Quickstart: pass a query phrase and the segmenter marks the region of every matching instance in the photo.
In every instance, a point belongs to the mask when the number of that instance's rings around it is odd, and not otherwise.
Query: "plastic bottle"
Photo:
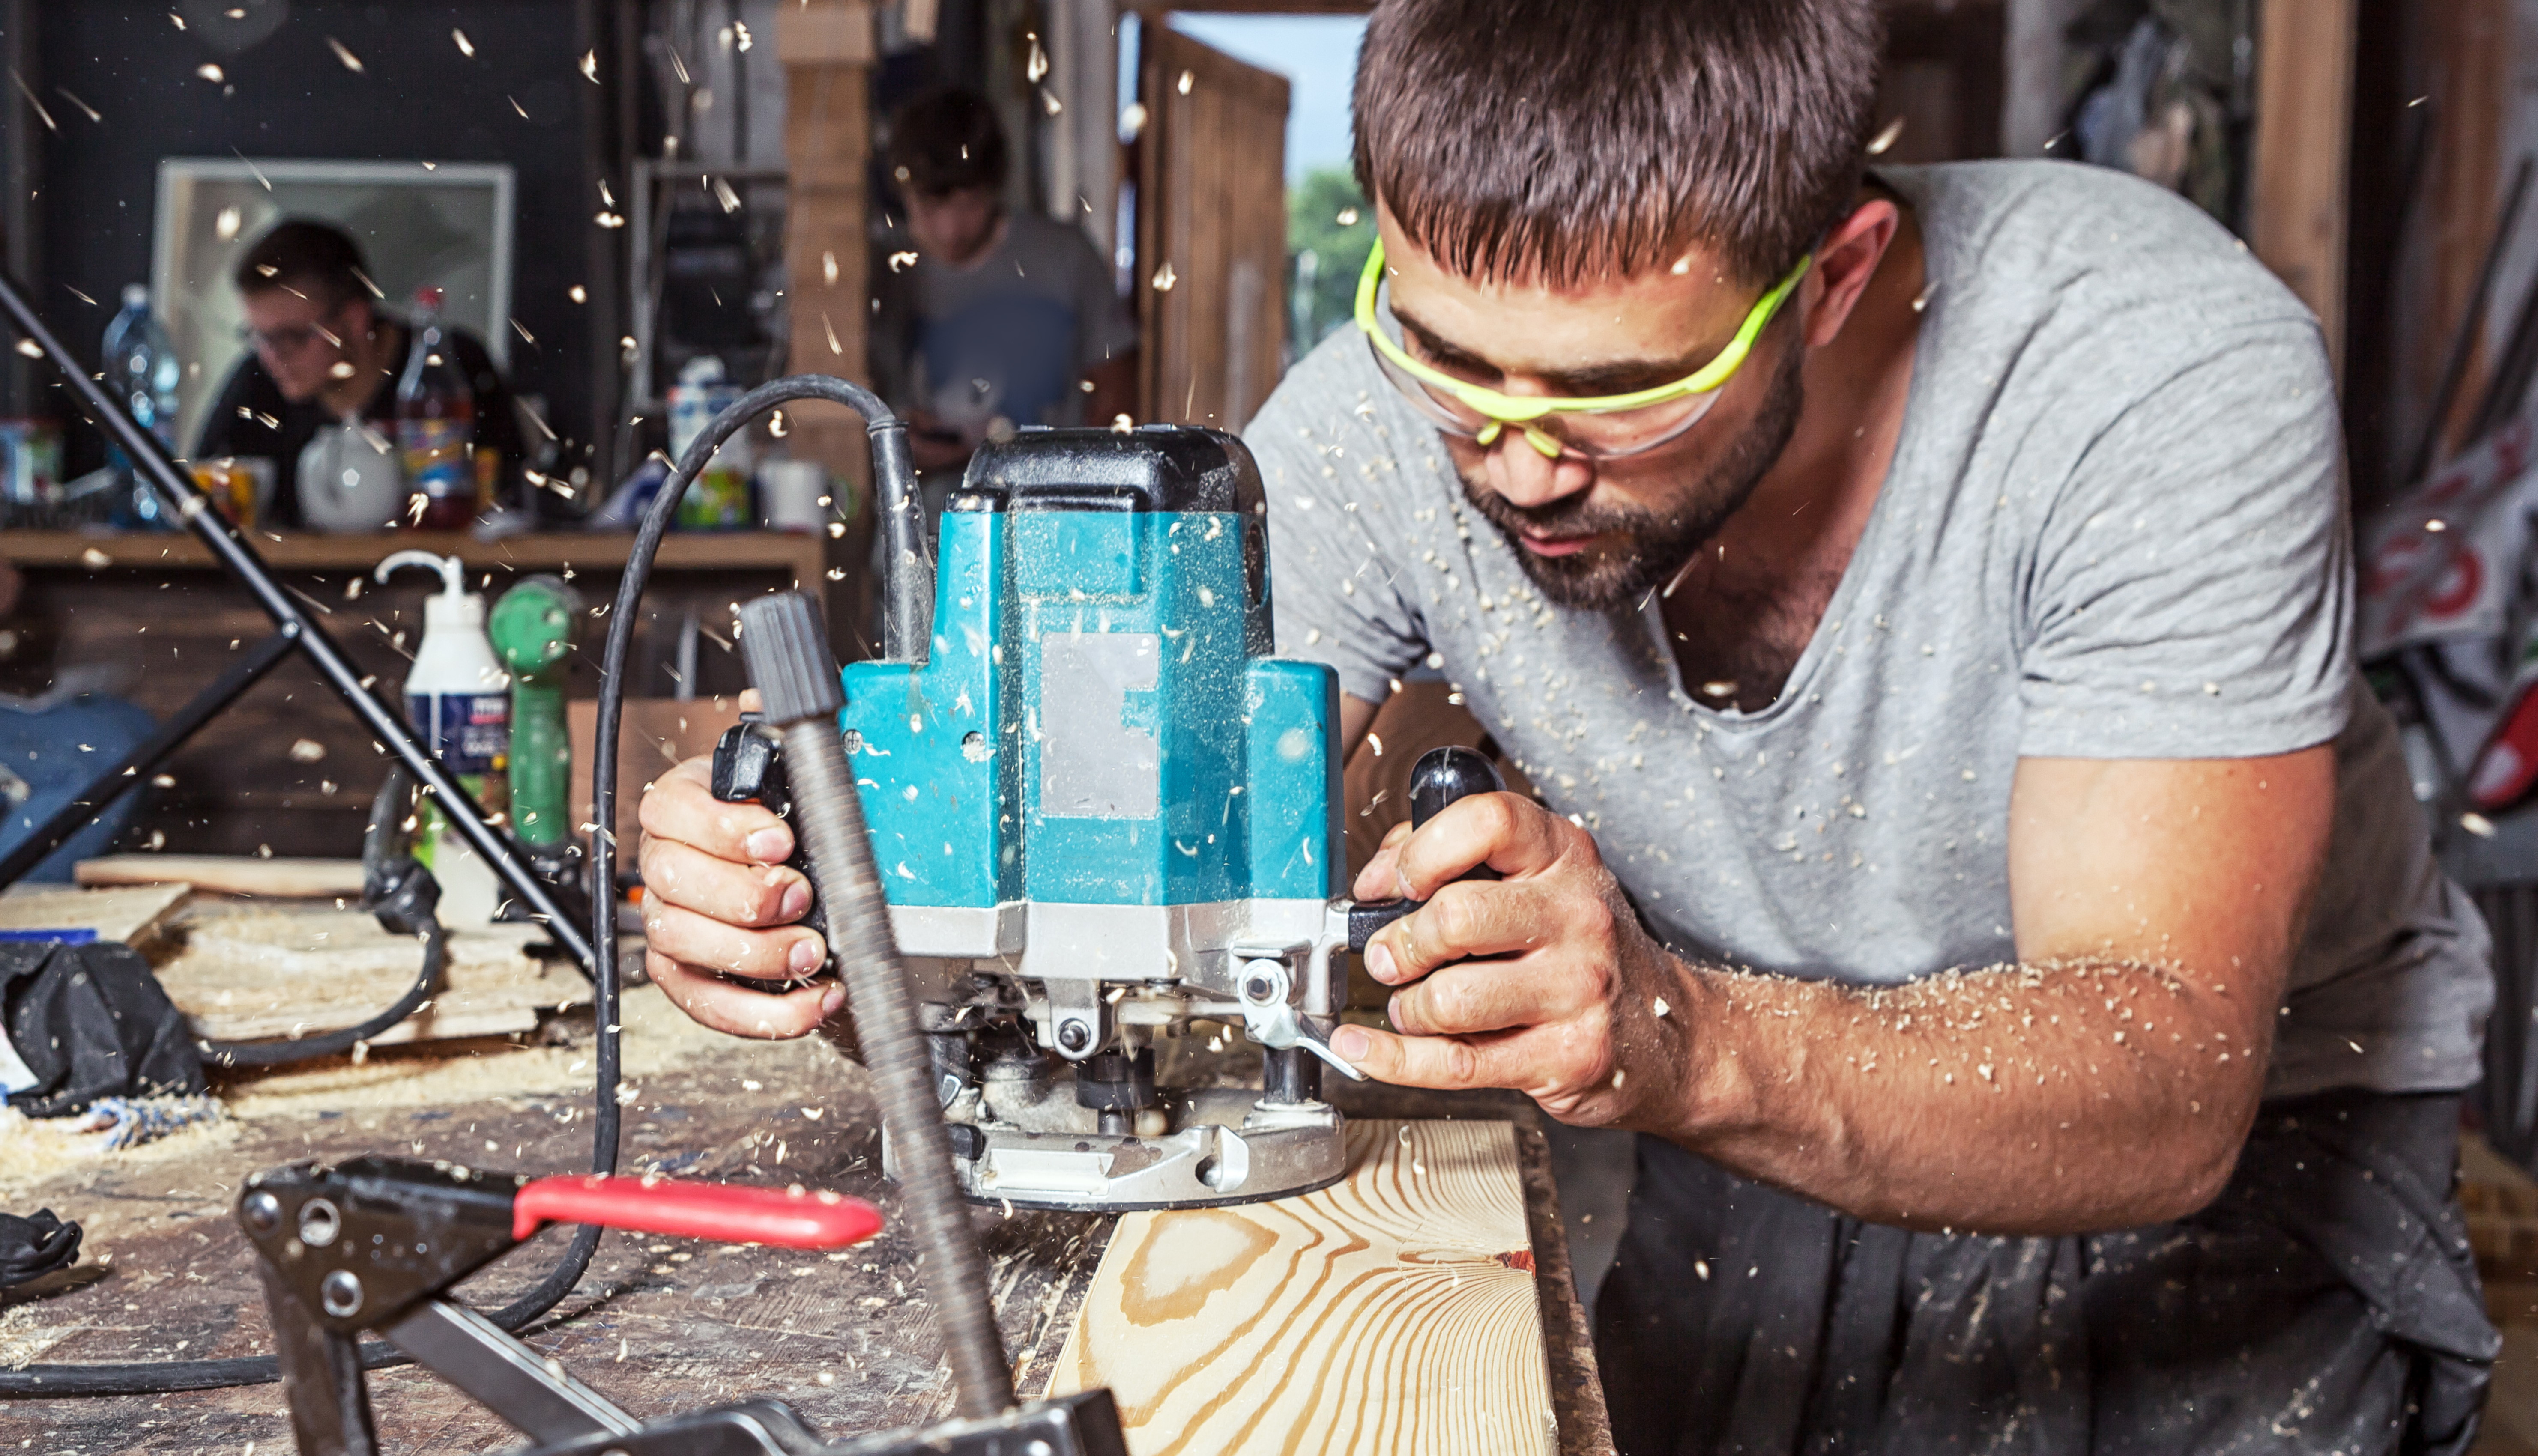
[[[478,507],[477,471],[474,456],[474,395],[438,319],[443,292],[435,287],[417,290],[409,357],[398,386],[395,405],[396,433],[409,496],[407,518],[420,529],[464,530],[475,518]]]
[[[727,440],[685,492],[677,511],[677,524],[684,529],[749,529],[757,524],[750,494],[756,446],[745,430]],[[674,461],[683,460],[688,447],[743,391],[726,381],[725,366],[717,357],[701,356],[688,362],[668,395],[670,453]]]
[[[398,568],[423,565],[443,575],[443,591],[425,599],[425,631],[404,686],[407,714],[418,733],[491,819],[500,824],[507,809],[510,681],[495,654],[486,630],[487,613],[483,596],[466,591],[464,563],[457,559],[420,551],[398,551],[381,562],[374,574],[382,583]],[[414,853],[442,885],[441,919],[450,925],[480,925],[493,919],[500,893],[493,873],[427,798],[418,817]]]
[[[122,293],[122,307],[105,329],[101,353],[106,385],[142,425],[170,449],[174,448],[182,367],[170,336],[151,309],[149,292],[144,285],[131,284]],[[124,495],[113,523],[127,529],[167,525],[166,512],[156,494],[134,477],[134,464],[119,446],[108,443],[108,464],[124,481]]]

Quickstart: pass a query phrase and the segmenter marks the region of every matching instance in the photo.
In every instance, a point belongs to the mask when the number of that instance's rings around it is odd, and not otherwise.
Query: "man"
[[[1642,1132],[1628,1236],[1598,1303],[1598,1360],[1624,1451],[2460,1452],[2472,1439],[2495,1348],[2450,1190],[2460,1089],[2473,1082],[2491,989],[2483,925],[2432,864],[2389,723],[2357,683],[2332,387],[2313,320],[2223,232],[2175,198],[2117,173],[2043,163],[1862,170],[1878,44],[1868,0],[1386,0],[1368,26],[1356,94],[1359,178],[1377,205],[1384,260],[1362,333],[1335,338],[1293,371],[1248,433],[1268,483],[1280,646],[1335,665],[1353,742],[1395,677],[1422,660],[1442,669],[1546,798],[1475,797],[1387,841],[1355,892],[1431,897],[1369,948],[1393,1029],[1338,1028],[1333,1047],[1385,1082],[1521,1089],[1561,1120]],[[759,998],[702,973],[817,964],[816,936],[780,925],[803,898],[771,817],[711,802],[689,764],[645,800],[652,973],[700,1020],[749,1034],[800,1033],[837,1010],[833,987]]]
[[[251,246],[234,269],[251,353],[238,364],[205,419],[195,457],[261,457],[273,462],[276,484],[269,523],[285,526],[305,525],[299,485],[303,454],[327,426],[367,421],[379,440],[393,441],[396,385],[406,366],[411,331],[381,307],[360,248],[348,233],[326,223],[291,219],[275,226]],[[493,446],[501,459],[501,479],[514,479],[525,452],[511,396],[483,343],[465,330],[446,329],[474,396],[476,444]]]
[[[904,225],[874,269],[878,301],[872,359],[882,394],[911,420],[911,453],[921,470],[957,470],[980,441],[1024,425],[1104,423],[1133,409],[1136,374],[1136,327],[1115,291],[1111,270],[1080,231],[1028,211],[1011,213],[1000,204],[1008,165],[1008,148],[992,109],[983,99],[962,90],[936,90],[908,101],[892,118],[886,157],[904,210]]]

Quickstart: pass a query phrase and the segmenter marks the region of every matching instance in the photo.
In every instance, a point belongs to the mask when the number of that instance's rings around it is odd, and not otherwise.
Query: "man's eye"
[[[1414,350],[1415,355],[1431,366],[1459,379],[1478,384],[1495,384],[1502,376],[1499,370],[1473,361],[1462,359],[1440,359],[1423,350]]]

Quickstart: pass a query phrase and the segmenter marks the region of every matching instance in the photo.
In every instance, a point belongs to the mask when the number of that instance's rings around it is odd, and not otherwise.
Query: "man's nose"
[[[1516,429],[1507,429],[1486,449],[1485,478],[1495,493],[1515,506],[1530,508],[1546,505],[1590,488],[1595,476],[1590,462],[1572,452],[1565,451],[1557,457],[1547,457]]]

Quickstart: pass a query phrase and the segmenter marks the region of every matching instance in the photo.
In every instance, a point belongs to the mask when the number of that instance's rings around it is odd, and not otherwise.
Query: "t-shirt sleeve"
[[[1408,672],[1430,652],[1424,619],[1394,586],[1394,574],[1370,533],[1379,528],[1386,502],[1357,489],[1359,469],[1380,456],[1368,424],[1331,390],[1325,362],[1305,361],[1283,381],[1243,434],[1263,474],[1268,509],[1276,646],[1281,656],[1325,662],[1337,671],[1343,693],[1379,704],[1389,695],[1391,682]]]
[[[2335,739],[2347,719],[2353,649],[2351,550],[2331,377],[2313,326],[2286,321],[2249,328],[2216,344],[2122,411],[2083,451],[2036,536],[2021,623],[2022,755],[2094,759],[2252,758],[2295,751]]]

